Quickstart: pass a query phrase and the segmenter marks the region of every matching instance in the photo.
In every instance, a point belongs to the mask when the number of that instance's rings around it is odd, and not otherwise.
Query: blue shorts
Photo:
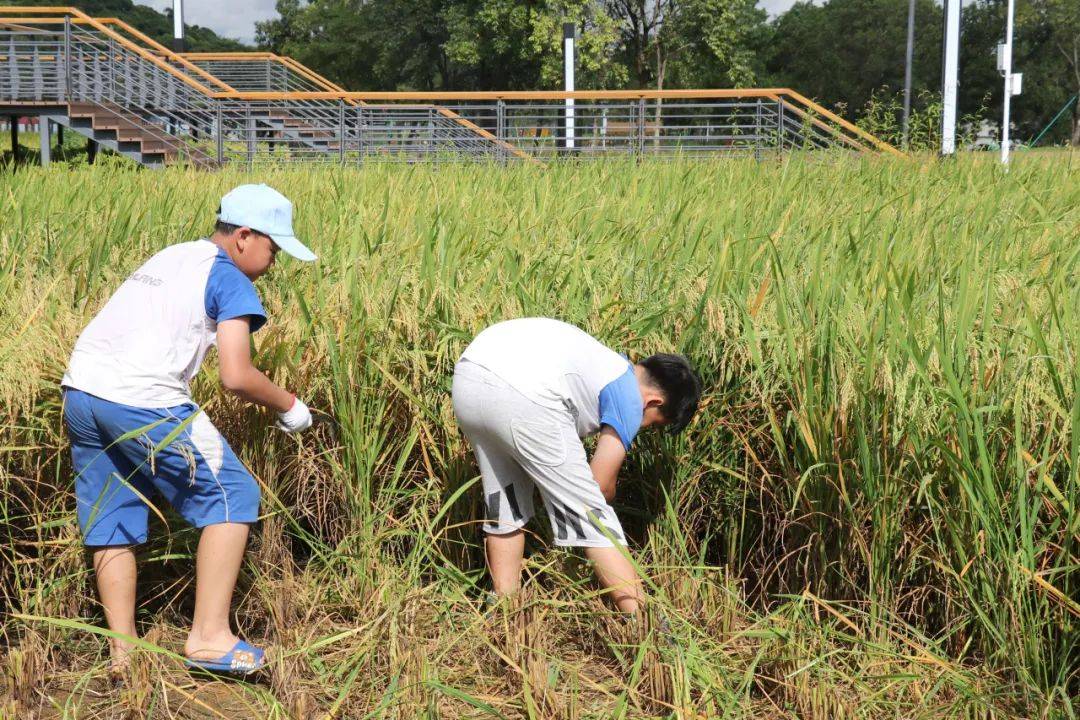
[[[199,528],[223,522],[250,523],[257,521],[261,493],[257,483],[207,417],[194,403],[167,408],[139,408],[111,402],[72,388],[64,388],[64,416],[71,443],[75,478],[78,520],[87,546],[129,545],[147,541],[148,521],[155,488],[186,521]]]

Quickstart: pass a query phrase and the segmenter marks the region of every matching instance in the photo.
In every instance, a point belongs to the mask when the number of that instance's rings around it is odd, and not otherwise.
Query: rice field
[[[821,155],[784,159],[550,166],[380,166],[202,174],[177,169],[147,173],[116,163],[0,174],[0,603],[0,718],[1076,718],[1080,711],[1080,364],[1080,157],[1061,153],[1017,157],[1008,174],[990,160],[967,157],[951,163]],[[179,656],[192,606],[195,534],[166,509],[140,552],[140,651],[122,686],[107,682],[105,630],[75,522],[72,480],[57,385],[78,332],[126,275],[162,246],[208,235],[220,196],[237,183],[267,181],[297,203],[298,233],[322,258],[311,266],[283,259],[258,285],[272,319],[255,337],[257,364],[326,415],[313,431],[293,438],[272,430],[270,417],[221,391],[211,357],[193,391],[263,486],[263,508],[234,602],[235,626],[244,637],[273,648],[273,672],[260,683],[212,682],[187,674]],[[601,602],[582,557],[554,548],[545,520],[531,525],[525,590],[515,602],[487,612],[479,526],[482,511],[476,467],[452,416],[448,384],[454,360],[474,334],[495,320],[545,314],[575,323],[632,356],[679,350],[696,362],[708,387],[702,411],[679,438],[642,434],[624,472],[616,504],[653,598],[648,621],[630,625]]]

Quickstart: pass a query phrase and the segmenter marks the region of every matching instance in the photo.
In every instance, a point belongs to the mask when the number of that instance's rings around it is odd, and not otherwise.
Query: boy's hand
[[[311,427],[313,421],[311,413],[308,407],[305,403],[294,397],[294,401],[292,406],[289,410],[279,413],[278,427],[285,432],[290,433],[302,431]]]

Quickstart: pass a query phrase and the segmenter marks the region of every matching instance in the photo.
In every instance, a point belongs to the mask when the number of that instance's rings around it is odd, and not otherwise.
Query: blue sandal
[[[229,652],[215,660],[206,660],[191,658],[185,659],[185,665],[190,669],[201,670],[214,673],[226,673],[240,675],[246,675],[261,670],[265,665],[265,653],[263,649],[257,648],[240,639]]]

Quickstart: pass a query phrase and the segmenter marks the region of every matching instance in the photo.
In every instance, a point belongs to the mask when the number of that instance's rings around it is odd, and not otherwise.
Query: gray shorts
[[[522,528],[534,515],[533,490],[538,489],[552,524],[556,544],[561,546],[608,547],[614,545],[607,535],[625,545],[625,538],[618,518],[604,498],[588,463],[585,450],[569,411],[552,409],[535,403],[478,364],[463,360],[456,364],[453,381],[453,407],[459,424],[473,447],[482,477],[487,519],[483,529],[489,534],[506,534]]]

